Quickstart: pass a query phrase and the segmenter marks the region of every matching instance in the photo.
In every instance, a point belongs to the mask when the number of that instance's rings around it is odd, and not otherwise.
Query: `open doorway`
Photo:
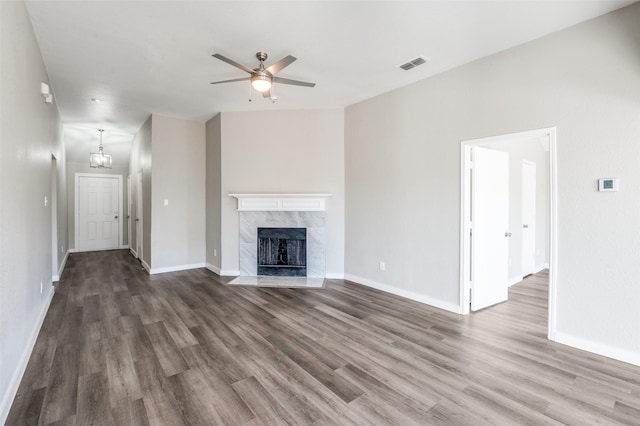
[[[520,281],[532,272],[549,269],[549,338],[553,340],[555,333],[555,288],[556,218],[555,187],[556,183],[555,162],[556,128],[543,129],[466,141],[462,142],[461,157],[461,206],[460,297],[461,311],[465,314],[507,300],[509,286]],[[506,202],[508,211],[503,211]]]

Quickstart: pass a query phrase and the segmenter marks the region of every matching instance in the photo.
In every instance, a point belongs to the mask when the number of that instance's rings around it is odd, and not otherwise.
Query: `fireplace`
[[[257,270],[258,276],[284,276],[303,277],[307,276],[306,265],[306,228],[267,228],[259,227],[257,230],[258,244],[257,261]]]
[[[299,282],[325,278],[326,272],[325,223],[325,200],[332,194],[228,194],[238,199],[239,223],[239,268],[238,275],[266,280],[283,282],[291,279]],[[272,235],[263,237],[275,239],[269,243],[263,242],[263,250],[271,250],[271,258],[261,261],[257,260],[260,254],[258,229],[271,229]],[[274,229],[295,228],[292,236],[284,236]],[[276,264],[278,251],[281,265]],[[285,244],[279,240],[294,240]],[[259,265],[266,267],[269,271],[263,269],[259,270]],[[304,247],[301,241],[303,239],[301,231],[304,232]],[[289,265],[282,265],[284,258]],[[284,278],[287,274],[291,278]],[[276,261],[272,258],[276,255]]]

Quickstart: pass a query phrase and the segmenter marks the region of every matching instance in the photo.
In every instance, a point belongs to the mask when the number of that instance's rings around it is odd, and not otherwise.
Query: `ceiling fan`
[[[217,84],[250,80],[253,88],[264,95],[262,97],[271,97],[274,101],[276,96],[272,96],[271,90],[274,83],[294,85],[308,87],[314,87],[315,83],[304,82],[275,76],[280,71],[298,59],[289,55],[266,68],[264,62],[268,56],[266,52],[257,52],[256,57],[260,62],[258,68],[252,69],[222,55],[217,53],[212,55],[214,57],[240,69],[250,74],[248,77],[212,82],[211,84]]]

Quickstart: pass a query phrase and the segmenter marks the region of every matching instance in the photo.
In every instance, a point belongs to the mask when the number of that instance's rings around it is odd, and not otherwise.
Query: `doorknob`
[[[114,218],[117,219],[118,219],[118,215],[115,215]]]
[[[137,222],[140,220],[137,218],[134,220]]]
[[[524,229],[528,228],[528,225],[527,224],[523,224],[523,228],[526,228]]]
[[[510,232],[505,232],[505,237],[511,237],[512,235],[512,233]]]

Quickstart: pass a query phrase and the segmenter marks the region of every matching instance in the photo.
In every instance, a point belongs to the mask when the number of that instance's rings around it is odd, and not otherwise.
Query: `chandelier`
[[[90,168],[99,168],[112,169],[112,156],[104,153],[102,141],[102,135],[104,131],[103,129],[97,129],[100,133],[100,144],[97,153],[90,153]]]

